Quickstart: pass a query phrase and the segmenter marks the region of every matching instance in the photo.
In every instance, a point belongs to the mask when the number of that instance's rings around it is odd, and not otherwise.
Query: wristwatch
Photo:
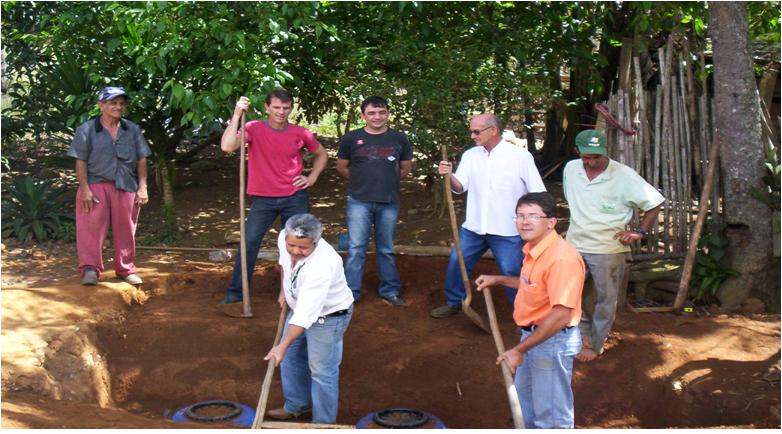
[[[647,235],[647,231],[641,227],[640,226],[633,229],[632,230],[632,231],[640,234],[642,238],[645,238]]]

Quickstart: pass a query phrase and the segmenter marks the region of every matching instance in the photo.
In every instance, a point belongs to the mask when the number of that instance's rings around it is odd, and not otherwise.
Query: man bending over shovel
[[[311,411],[313,423],[335,423],[337,414],[339,390],[339,368],[342,357],[343,337],[353,314],[353,294],[346,281],[341,257],[330,244],[321,238],[322,226],[319,220],[311,214],[298,214],[289,218],[278,238],[279,262],[282,269],[283,287],[278,299],[281,307],[286,302],[290,308],[280,343],[271,349],[263,360],[274,360],[274,364],[281,364],[281,379],[285,406],[266,412],[270,418],[280,420],[292,419]]]
[[[581,296],[585,275],[585,265],[579,253],[556,233],[556,201],[549,193],[528,193],[517,201],[515,219],[516,229],[526,243],[523,249],[525,257],[520,277],[492,275],[481,275],[476,281],[478,291],[494,285],[516,286],[519,290],[515,299],[513,316],[515,323],[523,329],[520,343],[497,358],[497,363],[505,362],[515,375],[515,385],[519,398],[526,428],[574,428],[573,394],[571,385],[573,361],[581,346],[581,336],[578,327],[581,316]]]

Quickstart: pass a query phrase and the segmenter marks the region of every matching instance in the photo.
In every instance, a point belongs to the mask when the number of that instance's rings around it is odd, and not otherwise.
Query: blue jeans
[[[341,362],[343,349],[343,335],[349,324],[353,311],[352,306],[346,315],[331,317],[321,317],[290,345],[281,364],[281,378],[284,400],[284,409],[289,413],[299,415],[312,409],[312,423],[335,423],[338,409],[339,383],[339,367]],[[292,312],[289,312],[283,336],[287,331]]]
[[[349,241],[348,256],[345,265],[345,274],[348,287],[352,290],[355,301],[360,298],[366,252],[372,226],[374,225],[376,250],[377,272],[380,282],[378,290],[379,294],[382,298],[389,298],[398,295],[401,287],[401,281],[397,270],[393,248],[396,227],[400,204],[360,201],[348,196],[347,201],[347,221]]]
[[[255,264],[263,237],[276,218],[280,215],[282,228],[292,215],[309,212],[309,198],[306,190],[300,190],[292,195],[283,197],[266,197],[252,196],[253,200],[245,226],[247,264],[248,287],[250,287]],[[232,302],[242,300],[241,258],[240,248],[238,248],[230,287],[226,291],[226,300]]]
[[[470,276],[476,263],[487,250],[491,249],[502,275],[519,277],[523,259],[523,254],[522,250],[524,243],[520,236],[480,235],[462,227],[459,234],[462,252],[468,276]],[[466,296],[455,245],[451,253],[446,276],[445,291],[447,303],[452,306],[460,305]],[[505,287],[505,293],[511,305],[513,305],[518,288]]]
[[[581,346],[581,337],[578,326],[556,332],[553,336],[529,350],[525,355],[522,365],[517,368],[515,376],[515,385],[519,398],[526,428],[574,428],[574,416],[573,393],[571,383],[574,358]],[[523,330],[521,340],[525,339],[532,333]]]

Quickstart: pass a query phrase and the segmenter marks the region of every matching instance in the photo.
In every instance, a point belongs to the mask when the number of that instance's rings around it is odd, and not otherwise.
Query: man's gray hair
[[[498,131],[500,135],[502,134],[504,127],[502,120],[492,113],[485,113],[486,117],[487,115],[486,121],[486,125],[489,126],[497,128]]]
[[[292,215],[286,222],[285,227],[286,234],[295,236],[297,238],[309,238],[313,243],[317,243],[320,240],[322,232],[322,225],[319,219],[313,215],[308,213]]]

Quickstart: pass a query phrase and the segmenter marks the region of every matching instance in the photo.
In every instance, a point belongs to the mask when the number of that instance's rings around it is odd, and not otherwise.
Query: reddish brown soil
[[[200,255],[142,255],[142,275],[148,280],[139,292],[106,274],[97,288],[82,288],[74,276],[55,282],[45,268],[40,276],[3,288],[3,427],[165,427],[164,414],[202,400],[229,399],[255,407],[266,365],[261,359],[271,344],[280,312],[274,301],[278,277],[271,262],[259,265],[253,285],[253,319],[226,318],[214,308],[231,271],[229,265],[205,263]],[[594,364],[577,363],[574,382],[578,427],[683,427],[740,426],[773,427],[779,426],[779,317],[726,315],[680,318],[672,315],[619,313],[611,349]],[[512,428],[492,339],[462,315],[440,321],[429,318],[428,311],[443,302],[440,291],[446,258],[402,256],[399,263],[408,307],[388,307],[371,291],[359,303],[346,336],[341,379],[339,423],[352,424],[368,413],[387,407],[413,407],[433,414],[454,428]],[[43,382],[35,382],[35,369],[21,376],[7,370],[24,370],[22,352],[5,342],[14,332],[37,333],[50,348],[53,342],[65,341],[62,330],[78,326],[90,337],[106,365],[110,380],[104,385],[87,384],[93,391],[102,387],[111,398],[100,409],[95,397],[72,398],[63,392],[57,400]],[[41,368],[48,379],[55,379],[77,391],[80,386],[66,381],[67,367],[56,362],[64,355],[46,351]],[[506,346],[518,338],[510,319],[510,307],[497,293],[495,299]],[[13,252],[5,255],[4,280],[36,260],[15,261],[25,253]],[[279,379],[274,378],[268,408],[282,404]],[[45,317],[41,325],[20,326],[23,318]],[[485,316],[483,298],[474,298],[474,308]],[[370,262],[367,287],[377,284]],[[46,303],[51,301],[70,308],[60,312]],[[66,260],[45,259],[52,266],[65,266]],[[481,263],[480,271],[493,272],[493,263]]]
[[[2,256],[2,428],[116,428],[231,427],[226,424],[174,424],[163,415],[202,400],[227,399],[255,407],[267,365],[262,359],[272,343],[280,311],[275,301],[279,277],[270,261],[259,262],[252,288],[253,319],[224,317],[215,307],[230,277],[231,263],[207,263],[207,254],[139,251],[138,263],[145,282],[140,291],[115,279],[110,270],[96,287],[82,287],[74,273],[75,249],[68,244],[30,250],[8,245]],[[577,427],[634,427],[639,428],[736,426],[773,428],[780,426],[780,316],[745,316],[703,311],[684,318],[666,314],[634,314],[620,310],[607,354],[591,364],[576,363],[574,378]],[[435,321],[428,312],[443,303],[442,284],[447,258],[398,256],[407,307],[395,308],[382,303],[377,296],[373,256],[368,257],[365,295],[357,306],[345,339],[338,423],[353,424],[367,414],[388,407],[411,407],[433,414],[451,428],[511,428],[512,424],[493,340],[462,315]],[[188,229],[183,246],[228,246],[224,235],[236,228],[234,178],[217,175],[186,178],[190,184],[178,192],[180,215]],[[445,219],[433,218],[426,209],[430,195],[418,184],[409,182],[400,225],[400,244],[442,245],[449,237]],[[327,222],[327,238],[339,231],[345,219],[341,185],[327,175],[313,192],[313,211]],[[507,300],[496,289],[494,299],[506,347],[518,339]],[[156,215],[153,207],[142,213],[142,235],[155,229]],[[282,402],[278,371],[271,389],[268,409],[279,406]],[[473,299],[474,310],[487,317],[482,294]],[[476,272],[495,272],[493,262],[483,261]]]

